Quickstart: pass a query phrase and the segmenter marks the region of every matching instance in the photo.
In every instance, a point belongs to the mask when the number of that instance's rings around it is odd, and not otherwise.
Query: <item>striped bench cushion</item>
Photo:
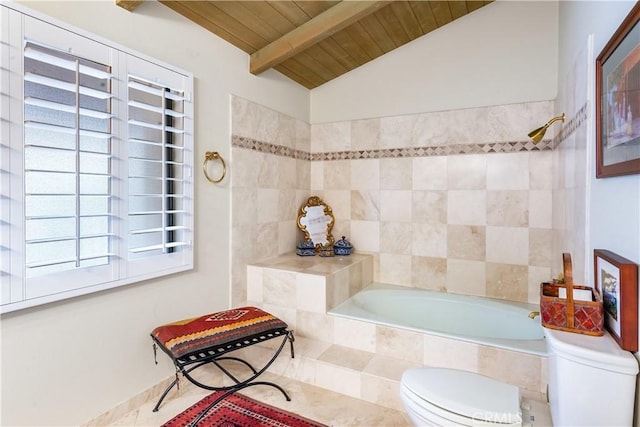
[[[287,329],[287,324],[273,315],[258,308],[249,306],[227,310],[194,318],[187,319],[160,326],[154,329],[151,334],[152,338],[171,356],[176,359],[192,353],[212,348],[223,347],[228,344],[259,335],[267,334],[272,331]]]

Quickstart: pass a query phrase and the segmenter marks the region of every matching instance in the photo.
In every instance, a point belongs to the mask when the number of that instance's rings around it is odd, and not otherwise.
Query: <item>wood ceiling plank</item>
[[[353,69],[360,65],[360,63],[350,56],[338,42],[332,37],[328,38],[315,45],[320,47],[327,52],[337,61],[342,65],[349,70]]]
[[[420,37],[424,34],[421,29],[420,24],[408,1],[394,1],[389,7],[397,17],[400,24],[408,36],[410,40]]]
[[[329,53],[324,49],[321,43],[308,48],[305,52],[315,58],[325,66],[330,69],[335,76],[340,75],[352,69],[352,67],[347,67],[333,55]]]
[[[371,59],[373,59],[384,54],[384,52],[359,21],[344,29],[348,33],[353,40],[359,45],[360,49],[364,50]]]
[[[428,1],[411,1],[410,4],[413,11],[424,34],[432,31],[438,28],[438,25],[436,21]]]
[[[383,26],[396,47],[400,46],[410,41],[410,38],[400,23],[399,19],[391,8],[392,7],[386,7],[377,12],[375,14]]]
[[[193,9],[198,3],[208,3],[206,2],[186,2],[171,0],[159,0],[159,2],[204,28],[227,41],[237,47],[250,54],[256,51],[258,48],[246,42],[230,32],[208,19],[209,13],[208,9],[203,9],[202,5]]]
[[[375,15],[375,13],[366,17],[359,21],[372,38],[376,43],[381,50],[385,53],[392,51],[396,47],[389,35],[386,31],[383,26]]]
[[[274,69],[287,77],[303,86],[308,89],[312,89],[317,86],[313,83],[307,80],[303,77],[298,75],[284,64],[278,64]]]
[[[294,2],[310,19],[320,14],[341,2],[339,1],[314,1],[316,0],[310,1],[305,0],[301,1],[296,1]]]
[[[291,1],[272,0],[268,0],[267,3],[279,13],[292,24],[295,26],[298,26],[308,21],[310,18],[295,2]]]
[[[453,17],[449,8],[448,1],[440,1],[430,0],[429,3],[436,21],[439,27],[443,26],[452,21]]]
[[[246,3],[264,4],[262,2],[226,1],[216,1],[215,6],[227,15],[243,25],[246,29],[250,29],[266,41],[270,42],[280,37],[282,32],[277,31],[271,23],[268,17],[259,15],[255,11],[251,9],[251,5],[246,5]],[[290,26],[289,32],[292,27],[290,24]],[[242,30],[243,32],[248,30]],[[267,5],[270,10],[271,8]]]
[[[313,70],[315,74],[319,76],[324,82],[331,80],[339,75],[339,73],[336,73],[320,60],[312,55],[306,51],[301,52],[293,57],[291,57],[295,59],[301,64],[308,68]]]
[[[344,30],[338,32],[332,36],[333,40],[356,62],[356,67],[361,65],[371,60],[372,59],[367,53],[363,51],[357,43],[351,36],[349,33]]]
[[[321,85],[325,83],[326,81],[316,74],[314,70],[309,68],[302,64],[295,58],[290,58],[281,63],[292,71],[297,75],[310,82],[313,88]]]
[[[129,11],[132,11],[136,8],[141,4],[143,0],[115,0],[116,5],[125,9]]]
[[[462,1],[450,1],[449,6],[452,16],[454,20],[469,13],[469,11],[467,7],[468,2]]]
[[[356,22],[363,17],[387,5],[390,1],[361,2],[357,1],[341,2],[288,33],[284,36],[252,54],[250,60],[250,73],[257,74],[293,56],[319,41],[324,39]]]
[[[273,6],[274,2],[260,1],[241,1],[240,2],[246,9],[250,10],[253,14],[275,30],[280,34],[280,36],[289,32],[296,28],[299,24],[291,23],[278,9]],[[289,2],[281,1],[282,4],[292,4]]]

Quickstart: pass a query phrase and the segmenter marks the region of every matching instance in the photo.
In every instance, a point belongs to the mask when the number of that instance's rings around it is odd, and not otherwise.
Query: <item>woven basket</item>
[[[589,335],[600,336],[604,333],[604,323],[602,299],[599,293],[591,287],[577,285],[573,285],[571,255],[563,252],[564,283],[543,282],[540,286],[540,305],[542,325],[548,328]],[[573,289],[591,291],[591,301],[574,300]],[[566,289],[566,298],[559,298],[559,291],[562,287]]]

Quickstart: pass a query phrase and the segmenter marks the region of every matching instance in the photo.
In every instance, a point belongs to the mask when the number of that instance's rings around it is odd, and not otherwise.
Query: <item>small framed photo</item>
[[[638,352],[638,267],[635,263],[608,250],[596,249],[594,253],[594,281],[596,290],[602,295],[603,304],[604,325],[622,349],[634,352]]]
[[[640,3],[637,3],[605,46],[596,60],[596,176],[598,178],[640,173],[640,24]]]

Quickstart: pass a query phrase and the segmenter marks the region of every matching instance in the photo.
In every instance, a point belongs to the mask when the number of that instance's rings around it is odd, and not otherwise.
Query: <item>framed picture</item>
[[[595,249],[594,253],[595,287],[602,296],[603,302],[604,325],[622,349],[634,352],[638,351],[638,269],[636,264],[627,259],[607,250]]]
[[[596,177],[599,178],[640,173],[640,26],[638,22],[640,18],[640,2],[636,4],[605,46],[596,61]]]

